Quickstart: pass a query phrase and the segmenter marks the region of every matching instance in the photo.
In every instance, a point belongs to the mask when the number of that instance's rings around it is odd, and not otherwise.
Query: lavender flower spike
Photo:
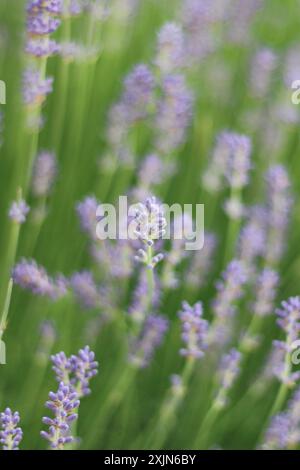
[[[12,412],[10,408],[6,408],[6,410],[0,414],[0,421],[1,425],[0,436],[0,443],[2,444],[3,450],[19,450],[18,447],[22,439],[23,435],[21,428],[18,425],[20,421],[20,417],[18,412]]]
[[[274,372],[277,377],[281,382],[290,386],[294,385],[296,381],[300,378],[300,371],[292,372],[290,371],[291,365],[291,361],[288,357],[293,352],[294,344],[298,339],[300,328],[300,297],[291,297],[286,301],[282,302],[282,309],[277,309],[276,313],[278,317],[277,323],[286,334],[286,338],[285,341],[273,341],[274,347],[285,352],[284,353],[285,361],[277,366]]]
[[[129,361],[137,367],[143,368],[148,366],[156,349],[158,348],[162,341],[168,328],[168,321],[164,317],[156,315],[149,315],[146,319],[143,330],[137,339],[136,337],[132,342],[130,350]]]
[[[59,450],[63,450],[66,444],[72,443],[74,439],[71,434],[70,424],[78,418],[76,411],[80,404],[77,393],[68,386],[61,382],[58,389],[57,393],[50,392],[49,397],[49,401],[46,402],[46,407],[54,412],[54,418],[44,417],[42,421],[49,427],[49,432],[42,431],[41,436],[48,440],[52,449]]]
[[[55,287],[44,268],[38,266],[36,262],[32,260],[28,261],[24,259],[14,267],[12,272],[12,276],[14,283],[20,285],[23,289],[30,290],[35,294],[44,296],[55,297]]]
[[[55,155],[51,152],[43,151],[37,157],[34,168],[32,187],[32,190],[35,196],[42,197],[47,196],[49,193],[57,173],[57,164]]]
[[[98,308],[101,304],[101,295],[100,291],[97,287],[94,280],[91,272],[87,271],[82,271],[84,272],[75,273],[72,277],[70,281],[71,286],[74,294],[83,308],[90,309],[94,309]]]
[[[229,353],[224,355],[221,359],[219,370],[219,378],[220,388],[217,396],[215,402],[216,406],[222,408],[227,405],[227,396],[229,391],[232,387],[240,371],[240,364],[242,356],[236,349],[232,348]]]
[[[25,222],[26,221],[26,217],[30,210],[29,206],[28,206],[24,200],[19,200],[21,201],[13,202],[9,211],[9,215],[10,219],[19,224],[21,224]]]
[[[163,237],[167,224],[162,208],[161,204],[157,201],[155,197],[151,197],[146,200],[145,204],[140,203],[136,208],[134,219],[130,228],[133,229],[133,235],[142,242],[147,248],[147,250],[141,249],[138,252],[136,259],[144,264],[152,270],[158,262],[163,258],[163,254],[158,254],[152,258],[152,247],[157,240]]]
[[[186,346],[179,351],[182,356],[191,357],[198,359],[203,357],[207,344],[208,322],[202,318],[203,311],[201,302],[196,303],[194,306],[190,306],[187,302],[183,302],[182,306],[182,310],[179,314],[179,317],[182,323],[182,339]]]
[[[257,282],[256,295],[256,300],[254,304],[253,309],[254,314],[261,316],[271,315],[273,308],[273,304],[276,294],[276,288],[279,282],[279,278],[278,274],[274,271],[270,269],[266,268],[262,272],[258,278]]]
[[[168,74],[173,72],[173,71],[182,67],[184,60],[184,40],[183,33],[181,27],[174,23],[166,23],[158,33],[158,37],[157,56],[155,62],[162,74]]]
[[[96,198],[92,196],[87,196],[83,201],[78,203],[76,207],[76,210],[80,220],[82,230],[90,236],[92,240],[96,240],[96,229],[97,219],[96,215],[99,204]]]
[[[71,369],[74,376],[71,382],[75,388],[80,398],[89,394],[91,391],[89,387],[89,383],[92,377],[98,374],[98,363],[95,359],[95,355],[93,351],[90,350],[89,346],[87,346],[79,351],[77,356],[73,355],[70,359]]]

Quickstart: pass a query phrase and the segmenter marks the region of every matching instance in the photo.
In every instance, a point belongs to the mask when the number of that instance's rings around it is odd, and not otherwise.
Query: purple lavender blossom
[[[237,0],[237,2],[231,2],[228,9],[228,32],[229,38],[232,42],[236,44],[245,45],[249,41],[250,35],[250,31],[252,23],[258,10],[263,4],[262,0]]]
[[[29,206],[28,206],[24,200],[19,200],[21,201],[17,201],[13,202],[11,206],[9,211],[9,215],[10,219],[19,224],[21,224],[25,222],[26,221],[26,217],[30,210]]]
[[[115,243],[110,240],[104,240],[100,247],[94,244],[91,248],[91,254],[101,269],[109,278],[122,279],[130,277],[133,267],[133,249],[127,240],[117,240]]]
[[[143,119],[148,113],[149,107],[153,101],[154,79],[153,75],[146,65],[142,64],[136,66],[132,72],[126,77],[124,85],[125,89],[122,98],[122,103],[126,111],[127,119],[132,123],[140,119]]]
[[[253,306],[253,312],[255,315],[264,316],[272,314],[273,308],[273,304],[276,294],[276,289],[278,285],[279,281],[279,277],[277,273],[271,269],[265,268],[261,273],[257,279],[256,294],[256,300]]]
[[[156,145],[160,152],[167,154],[175,150],[184,143],[186,136],[186,132],[191,120],[193,100],[191,92],[187,88],[184,77],[185,76],[179,75],[170,75],[166,76],[163,82],[162,89],[163,96],[158,107],[156,122],[156,127],[158,136]]]
[[[68,386],[61,382],[58,389],[57,393],[50,392],[49,397],[49,401],[46,402],[46,407],[54,412],[54,418],[44,417],[42,421],[49,427],[49,432],[42,431],[41,436],[47,440],[48,440],[52,449],[63,450],[66,444],[72,443],[74,439],[71,435],[71,430],[70,425],[79,417],[76,411],[80,404],[77,393]]]
[[[174,174],[174,163],[166,164],[157,154],[151,154],[146,156],[141,165],[138,176],[139,184],[142,188],[149,188],[154,185],[162,184],[166,178],[168,178]]]
[[[44,11],[37,11],[33,14],[29,14],[27,20],[27,30],[30,35],[37,36],[42,36],[51,34],[55,32],[58,28],[60,24],[60,20],[56,18]]]
[[[251,166],[250,158],[251,150],[251,142],[249,137],[229,132],[223,133],[224,140],[224,144],[228,147],[228,151],[229,157],[226,168],[225,175],[231,187],[235,189],[240,189],[247,185],[249,181],[248,177]]]
[[[88,395],[92,392],[89,387],[89,383],[92,377],[98,374],[98,363],[95,359],[95,355],[93,351],[90,350],[89,345],[84,348],[79,350],[78,355],[72,355],[70,358],[71,371],[73,375],[70,382],[73,386],[78,394],[80,398],[84,396]]]
[[[272,74],[277,64],[277,57],[271,49],[265,48],[261,48],[255,55],[253,59],[252,66],[250,81],[251,92],[255,97],[260,98],[264,97],[268,93],[270,86]]]
[[[279,262],[284,252],[285,246],[285,238],[288,226],[290,212],[292,204],[292,200],[290,192],[290,181],[286,169],[280,165],[275,165],[270,167],[266,174],[267,188],[267,199],[268,220],[268,234],[266,260],[269,264],[273,265]]]
[[[300,297],[291,297],[286,301],[282,301],[281,308],[276,310],[276,313],[278,317],[277,323],[286,335],[285,341],[277,340],[273,341],[273,345],[278,349],[284,351],[285,361],[278,365],[274,371],[275,374],[281,382],[292,386],[300,377],[300,371],[292,372],[290,370],[290,358],[287,362],[286,358],[293,352],[293,350],[295,343],[298,339],[300,328]]]
[[[38,295],[47,296],[53,299],[55,292],[55,287],[53,282],[43,267],[37,265],[37,264],[34,260],[30,260],[22,259],[19,263],[14,266],[12,273],[12,277],[14,282],[24,289],[29,290]]]
[[[24,101],[26,105],[33,105],[42,104],[48,94],[52,92],[53,77],[47,78],[45,79],[41,78],[40,73],[36,69],[28,68],[23,75],[23,95]]]
[[[209,343],[220,346],[228,343],[232,334],[232,324],[231,320],[235,314],[236,310],[236,302],[243,296],[243,287],[248,279],[247,271],[242,261],[234,260],[229,263],[226,269],[222,274],[222,278],[216,285],[217,291],[217,295],[213,303],[213,309],[215,317],[210,330],[209,337]]]
[[[241,353],[233,348],[228,353],[222,356],[219,367],[219,372],[218,370],[220,388],[216,400],[216,406],[223,408],[229,402],[227,397],[228,393],[232,387],[238,376],[240,371],[240,364],[242,357]]]
[[[48,195],[53,184],[53,182],[57,174],[57,163],[56,158],[54,153],[46,151],[42,151],[44,152],[39,153],[36,159],[33,173],[32,190],[35,196],[44,197]]]
[[[202,304],[200,301],[193,306],[189,305],[187,302],[183,302],[182,306],[182,310],[179,314],[179,317],[182,323],[182,339],[186,346],[180,350],[180,354],[186,357],[190,357],[198,359],[204,357],[204,352],[207,347],[208,322],[202,318],[203,313]]]
[[[32,55],[36,57],[47,57],[55,54],[59,52],[60,48],[60,47],[56,41],[47,39],[48,38],[40,38],[36,39],[29,39],[25,47],[25,52]]]
[[[78,354],[67,357],[65,353],[61,352],[51,356],[51,360],[53,364],[52,368],[56,376],[57,381],[71,387],[71,389],[75,390],[79,398],[87,395],[90,393],[89,382],[98,372],[98,362],[95,361],[95,356],[94,352],[90,350],[89,346],[85,346],[84,348],[79,350]]]
[[[133,235],[145,245],[148,249],[139,249],[136,259],[146,265],[148,268],[153,269],[159,261],[163,260],[163,255],[160,253],[154,256],[149,251],[156,241],[160,239],[164,236],[167,223],[163,211],[162,205],[158,202],[154,196],[152,196],[146,200],[145,204],[139,203],[135,210],[134,220],[132,221]]]
[[[129,360],[135,366],[140,368],[144,368],[148,366],[151,360],[156,349],[160,346],[167,331],[168,327],[168,321],[164,317],[156,315],[149,315],[146,319],[143,329],[138,337],[132,340],[130,349]]]
[[[3,450],[19,450],[19,445],[23,437],[23,433],[21,429],[18,425],[20,421],[20,417],[18,412],[12,412],[10,408],[6,408],[6,410],[0,414],[0,422],[1,426],[0,435],[0,442],[2,445]]]
[[[87,271],[83,271],[74,274],[71,278],[70,283],[72,289],[75,296],[82,306],[87,309],[95,309],[101,307],[101,296],[100,291],[96,285],[91,272]]]
[[[184,39],[182,30],[180,26],[174,23],[166,23],[159,32],[158,34],[157,57],[156,55],[155,63],[158,67],[163,75],[172,73],[176,70],[180,69],[184,62]]]
[[[133,295],[133,299],[131,304],[129,308],[129,315],[135,322],[140,323],[144,320],[147,312],[149,301],[149,288],[148,284],[147,273],[144,268],[140,273],[137,285],[134,291]],[[154,275],[154,283],[153,296],[151,300],[151,309],[155,309],[159,306],[161,299],[161,288],[158,277]]]
[[[31,15],[34,15],[43,12],[47,12],[54,15],[58,15],[62,12],[63,0],[28,0],[27,7],[27,13]]]
[[[239,258],[246,264],[248,269],[252,270],[255,264],[256,258],[265,254],[266,246],[267,216],[266,208],[261,206],[255,206],[248,209],[247,220],[240,233],[238,247]]]
[[[85,232],[90,236],[92,240],[96,240],[96,234],[97,216],[96,216],[99,203],[95,197],[86,197],[83,201],[78,203],[76,207],[77,213],[79,217],[82,229]]]
[[[291,449],[296,449],[300,442],[300,389],[298,388],[293,395],[288,404],[287,410],[274,416],[268,429],[267,430],[262,448],[268,450]]]

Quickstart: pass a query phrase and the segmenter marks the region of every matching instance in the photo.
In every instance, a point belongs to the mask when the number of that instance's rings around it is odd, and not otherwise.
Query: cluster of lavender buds
[[[94,352],[90,350],[89,346],[79,350],[78,354],[67,357],[64,352],[63,352],[50,356],[53,364],[53,371],[55,372],[57,381],[71,387],[71,390],[76,391],[79,398],[90,394],[90,390],[89,385],[91,378],[95,376],[98,372],[98,362],[95,361],[95,356]]]
[[[263,48],[258,51],[255,55],[253,59],[251,72],[250,83],[251,92],[254,97],[261,98],[267,95],[270,88],[272,75],[277,65],[277,57],[272,50],[267,48]]]
[[[269,168],[266,175],[267,185],[267,194],[268,198],[267,202],[268,218],[268,232],[266,256],[266,261],[271,265],[276,265],[282,257],[285,246],[285,238],[287,230],[292,203],[292,200],[290,192],[290,181],[286,169],[280,165],[274,165]]]
[[[184,59],[185,55],[184,50],[184,38],[182,30],[180,26],[174,23],[166,23],[159,32],[158,36],[157,53],[155,61],[156,66],[158,67],[162,75],[170,74],[179,69],[184,65]]]
[[[279,281],[279,277],[277,273],[271,269],[265,268],[257,278],[256,295],[256,300],[253,306],[253,314],[260,316],[264,316],[272,314],[273,310],[273,304],[276,296],[276,292],[278,285]]]
[[[156,147],[164,156],[173,152],[184,143],[186,136],[186,131],[190,123],[192,112],[193,98],[189,89],[187,88],[184,76],[179,74],[165,76],[162,86],[162,98],[158,106],[155,125],[156,125],[157,135]]]
[[[209,341],[215,344],[225,344],[229,339],[231,331],[231,324],[230,320],[234,315],[236,311],[236,307],[235,303],[243,296],[243,287],[248,280],[247,271],[242,261],[236,260],[231,261],[222,275],[222,279],[216,284],[217,292],[216,298],[213,302],[213,310],[215,317],[210,330]]]
[[[271,424],[267,430],[262,448],[266,450],[296,449],[300,442],[300,409],[299,405],[300,401],[300,389],[297,389],[289,403],[286,411],[276,415],[272,419]]]
[[[56,42],[50,39],[50,35],[56,31],[60,24],[60,19],[57,17],[61,14],[62,4],[61,0],[28,0],[27,7],[27,43],[25,48],[28,55],[39,59],[36,65],[32,65],[32,60],[24,72],[23,81],[23,95],[25,104],[29,106],[40,106],[43,102],[48,94],[52,91],[53,78],[45,78],[45,64],[44,60],[58,51],[58,46]]]
[[[247,209],[247,218],[245,224],[242,228],[240,233],[238,245],[238,256],[245,264],[249,272],[253,272],[255,269],[255,263],[258,257],[263,257],[265,253],[267,225],[267,212],[265,208],[261,206],[255,206]]]
[[[186,346],[180,350],[180,354],[186,357],[190,357],[198,359],[204,357],[204,352],[207,347],[208,322],[202,318],[203,310],[201,302],[196,303],[193,307],[186,302],[183,302],[182,307],[182,311],[179,312],[179,317],[182,323],[182,339]]]
[[[12,412],[10,408],[6,408],[6,410],[0,414],[0,422],[1,426],[0,435],[0,442],[2,446],[3,450],[19,450],[19,445],[22,439],[23,435],[22,429],[18,425],[20,421],[20,417],[18,412]]]
[[[83,201],[78,203],[76,209],[79,217],[82,230],[89,235],[92,240],[96,240],[96,236],[97,214],[97,209],[100,204],[95,197],[88,196]]]
[[[228,393],[232,387],[238,376],[240,371],[240,364],[242,357],[240,352],[233,348],[226,354],[222,357],[220,362],[218,376],[219,374],[219,390],[216,398],[215,403],[217,407],[222,408],[227,405],[228,401],[227,397]]]
[[[285,358],[284,362],[278,364],[274,371],[275,374],[281,382],[291,386],[300,378],[300,371],[291,372],[291,365],[290,354],[292,353],[295,346],[295,342],[298,340],[300,328],[300,297],[291,297],[286,301],[282,301],[281,308],[276,310],[276,313],[278,317],[277,323],[286,335],[285,341],[281,341],[277,340],[273,341],[275,347],[284,352],[283,358]]]
[[[58,276],[55,278],[51,278],[43,267],[39,266],[34,260],[30,260],[22,259],[19,263],[14,266],[12,273],[12,277],[15,284],[17,284],[24,289],[32,292],[35,294],[48,297],[51,299],[55,300],[67,294],[67,287],[66,282],[62,276]]]
[[[9,211],[9,215],[10,219],[18,224],[22,224],[26,221],[26,217],[30,210],[29,206],[27,205],[25,201],[21,199],[21,200],[13,202],[11,206]]]
[[[57,174],[57,163],[56,158],[54,153],[46,151],[41,151],[37,156],[35,162],[33,174],[32,189],[33,194],[37,197],[44,197],[48,196],[53,184],[55,178]]]
[[[134,222],[133,220],[134,229],[133,233],[137,239],[141,241],[146,246],[146,250],[142,248],[138,250],[138,254],[136,259],[146,265],[148,268],[153,269],[157,264],[157,263],[163,259],[163,255],[160,253],[152,257],[152,248],[155,242],[164,236],[167,223],[163,212],[162,205],[152,196],[146,200],[145,204],[139,203],[135,211]]]
[[[84,308],[89,309],[95,309],[99,308],[102,304],[101,299],[101,293],[94,280],[91,272],[86,271],[76,273],[71,277],[70,281],[70,285],[75,296],[79,302]]]
[[[123,93],[119,102],[114,105],[110,111],[109,116],[109,125],[107,133],[107,138],[111,150],[113,159],[117,159],[124,164],[130,164],[134,159],[136,149],[131,147],[128,142],[130,131],[133,126],[146,118],[153,109],[154,101],[154,89],[155,83],[153,74],[147,66],[143,64],[139,64],[133,70],[125,79]],[[111,159],[110,154],[107,159]]]
[[[131,341],[129,357],[129,361],[136,367],[143,368],[148,366],[152,358],[155,351],[161,344],[168,329],[168,320],[162,316],[156,315],[148,315],[144,323],[143,328],[139,335]]]
[[[66,445],[73,442],[74,438],[71,434],[71,429],[70,425],[78,418],[77,410],[80,404],[77,393],[70,387],[62,382],[59,385],[57,393],[50,392],[49,399],[46,403],[47,408],[54,412],[54,418],[47,417],[43,417],[42,422],[49,427],[49,432],[42,431],[40,435],[48,441],[49,441],[51,449],[59,450],[63,450]]]

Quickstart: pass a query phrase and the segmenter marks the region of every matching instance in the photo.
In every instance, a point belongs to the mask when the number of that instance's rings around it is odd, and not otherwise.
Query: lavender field
[[[300,0],[25,0],[0,0],[0,450],[182,449],[300,449],[300,179]],[[116,208],[117,220],[108,217],[106,208]],[[120,211],[120,201],[126,201],[130,210]],[[121,226],[127,236],[120,236]]]

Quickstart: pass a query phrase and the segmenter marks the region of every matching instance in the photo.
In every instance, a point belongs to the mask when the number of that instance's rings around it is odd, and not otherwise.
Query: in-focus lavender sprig
[[[22,429],[18,426],[20,421],[20,417],[18,412],[12,412],[10,408],[6,408],[6,410],[0,414],[0,422],[1,426],[0,435],[0,442],[2,446],[3,450],[19,450],[19,445],[22,439],[23,435]]]
[[[77,410],[80,404],[77,393],[70,387],[62,382],[59,385],[57,393],[50,392],[49,399],[46,403],[46,407],[54,412],[54,418],[46,417],[43,418],[43,423],[49,426],[49,432],[41,431],[41,436],[50,442],[50,448],[57,450],[63,450],[66,444],[70,444],[74,441],[74,437],[71,434],[71,425],[78,417]]]

